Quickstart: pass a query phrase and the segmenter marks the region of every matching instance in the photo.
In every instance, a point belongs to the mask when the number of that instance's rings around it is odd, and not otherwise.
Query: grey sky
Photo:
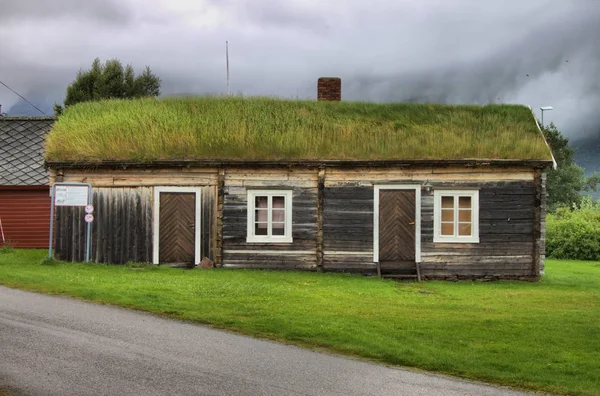
[[[0,0],[0,79],[24,95],[60,101],[78,69],[88,67],[96,56],[105,59],[116,57],[140,70],[147,64],[162,78],[164,94],[221,93],[225,91],[224,41],[229,39],[232,92],[250,95],[315,98],[316,79],[321,76],[342,76],[344,100],[391,101],[423,101],[453,103],[523,103],[532,106],[538,115],[540,105],[553,105],[555,110],[545,115],[545,120],[553,121],[568,135],[573,137],[600,132],[600,2],[596,0],[506,0],[502,1],[462,0],[349,0],[343,1],[323,0],[77,0]],[[0,102],[5,110],[19,98],[0,86]]]

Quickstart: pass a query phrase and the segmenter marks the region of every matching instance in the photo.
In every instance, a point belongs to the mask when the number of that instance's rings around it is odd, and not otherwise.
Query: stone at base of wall
[[[213,260],[212,260],[207,257],[203,257],[199,265],[197,266],[200,268],[214,268],[214,264]]]

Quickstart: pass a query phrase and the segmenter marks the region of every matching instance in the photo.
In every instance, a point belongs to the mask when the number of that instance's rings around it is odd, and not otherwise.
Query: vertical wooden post
[[[536,278],[539,277],[540,271],[540,259],[541,239],[542,217],[542,198],[543,194],[542,187],[542,170],[536,169],[534,173],[534,197],[533,220],[533,252],[532,256],[533,260],[532,271],[532,276]]]
[[[215,259],[215,265],[221,267],[223,266],[223,232],[224,218],[223,214],[224,210],[224,198],[225,176],[225,171],[222,167],[218,169],[217,192],[217,196],[216,233],[216,247],[214,255]]]
[[[317,269],[319,272],[323,272],[324,250],[323,222],[324,191],[325,175],[325,167],[321,166],[318,170],[318,191],[317,214]]]

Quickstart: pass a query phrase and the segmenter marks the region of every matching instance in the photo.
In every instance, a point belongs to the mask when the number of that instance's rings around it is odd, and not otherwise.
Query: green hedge
[[[560,208],[554,213],[547,214],[547,222],[546,255],[553,258],[564,259],[593,260],[600,261],[600,203],[594,203],[588,196],[582,200],[581,207],[572,209],[568,208]]]

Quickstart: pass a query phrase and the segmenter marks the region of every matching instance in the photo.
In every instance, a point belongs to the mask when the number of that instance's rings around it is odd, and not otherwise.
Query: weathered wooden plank
[[[122,263],[129,261],[151,261],[152,242],[151,225],[145,226],[143,222],[151,213],[150,199],[151,193],[149,188],[130,189],[114,188],[95,188],[93,198],[95,220],[92,224],[90,259],[99,262]],[[82,208],[61,208],[57,216],[57,224],[60,224],[60,230],[57,229],[57,254],[62,259],[72,261],[82,261],[85,257],[85,223],[83,219],[84,214]]]
[[[324,242],[324,234],[323,230],[324,216],[323,217],[324,209],[324,190],[325,172],[325,168],[323,167],[319,169],[318,176],[318,186],[317,209],[317,216],[316,221],[317,225],[316,236],[316,243],[317,267],[319,271],[323,270]]]

